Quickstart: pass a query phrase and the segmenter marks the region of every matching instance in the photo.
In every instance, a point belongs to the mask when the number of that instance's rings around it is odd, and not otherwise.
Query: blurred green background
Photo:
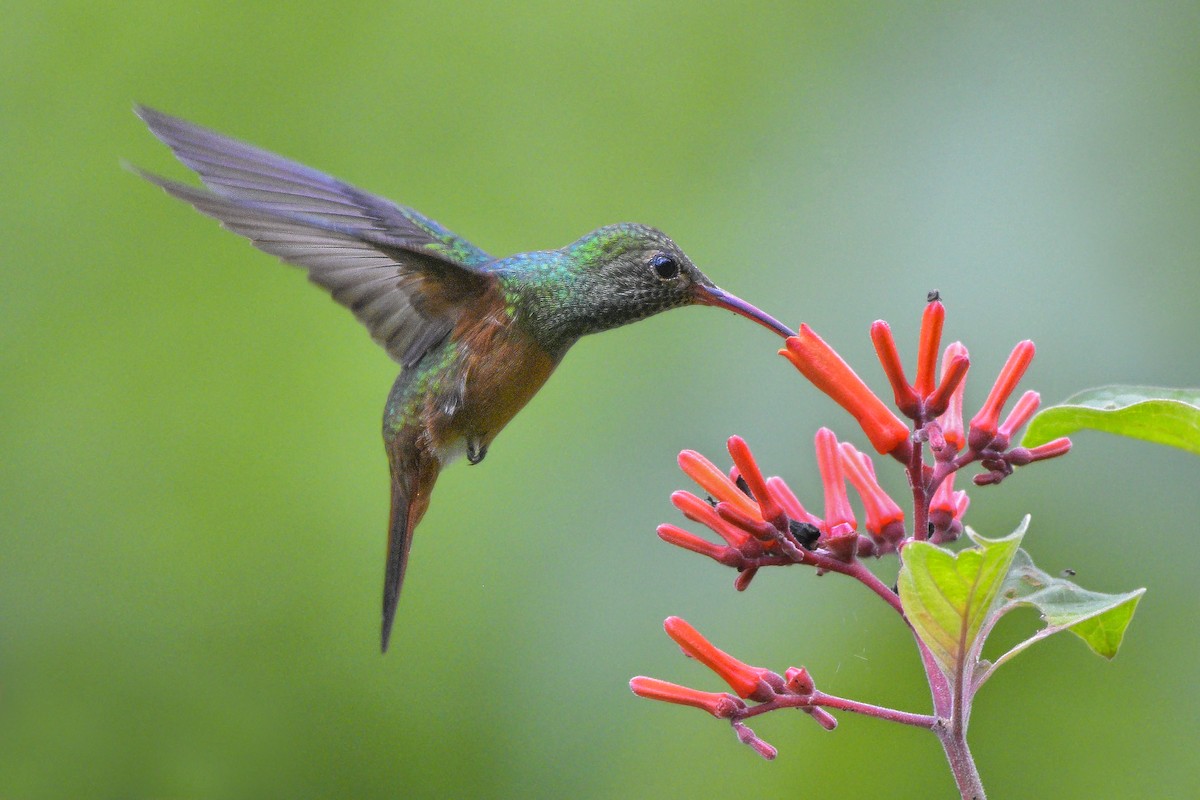
[[[391,654],[376,649],[388,488],[379,417],[396,369],[348,314],[286,267],[119,168],[121,157],[175,177],[187,174],[130,112],[141,101],[273,149],[421,210],[497,254],[562,245],[600,224],[633,219],[664,227],[718,283],[790,322],[808,321],[881,389],[866,327],[885,316],[911,361],[926,290],[939,289],[948,304],[947,339],[964,339],[974,358],[967,403],[977,406],[1013,342],[1033,337],[1040,351],[1025,385],[1052,401],[1101,382],[1199,384],[1200,8],[1196,3],[735,3],[525,4],[517,10],[463,3],[120,4],[16,2],[0,24],[0,231],[0,382],[0,797],[322,797],[951,797],[954,786],[932,735],[846,714],[831,735],[802,715],[771,714],[754,727],[782,753],[768,765],[702,713],[637,700],[626,685],[638,673],[717,690],[717,679],[681,656],[659,625],[677,613],[744,660],[778,669],[804,663],[825,691],[922,712],[930,706],[909,635],[878,602],[851,582],[790,569],[764,573],[740,596],[729,571],[659,543],[653,527],[676,516],[667,495],[686,484],[673,459],[686,446],[718,456],[729,433],[745,435],[763,463],[820,506],[810,437],[824,423],[861,444],[848,419],[774,354],[778,342],[734,315],[690,308],[582,342],[477,469],[449,469],[417,538]],[[1181,452],[1082,433],[1071,456],[1020,472],[1001,487],[975,491],[968,521],[986,535],[1006,534],[1027,511],[1034,517],[1026,545],[1046,570],[1075,569],[1082,584],[1105,592],[1150,587],[1119,658],[1108,665],[1069,636],[1040,645],[998,674],[977,703],[970,741],[993,797],[1185,797],[1196,788],[1199,463]]]

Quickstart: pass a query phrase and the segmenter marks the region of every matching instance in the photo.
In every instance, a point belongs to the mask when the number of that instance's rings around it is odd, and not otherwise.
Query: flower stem
[[[925,480],[922,440],[918,437],[914,436],[907,470],[914,501],[914,519],[912,535],[915,540],[922,541],[928,539],[928,517],[931,492]],[[917,423],[918,429],[924,421],[918,417]]]
[[[960,793],[963,800],[986,800],[986,795],[978,772],[966,741],[965,730],[953,724],[943,726],[934,727],[946,755]]]
[[[734,716],[739,721],[784,708],[822,707],[842,710],[929,730],[935,730],[940,720],[934,716],[906,712],[831,695],[818,691],[814,691],[808,695],[793,695],[781,694],[770,700],[750,707]]]
[[[933,729],[937,722],[937,718],[931,715],[927,715],[905,712],[830,695],[815,690],[810,697],[810,704],[823,707],[843,710],[874,717],[902,724],[929,729]]]

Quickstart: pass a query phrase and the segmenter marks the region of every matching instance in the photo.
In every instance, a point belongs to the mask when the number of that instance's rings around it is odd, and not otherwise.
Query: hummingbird
[[[348,308],[401,368],[383,410],[383,440],[392,478],[381,630],[381,651],[387,651],[415,529],[425,513],[439,472],[459,456],[480,464],[497,434],[538,391],[579,337],[626,325],[679,306],[708,305],[733,311],[784,337],[795,335],[786,325],[718,287],[696,267],[672,239],[653,227],[628,222],[600,227],[564,247],[496,258],[420,213],[278,155],[148,107],[135,106],[135,112],[183,164],[198,173],[203,189],[130,167],[136,173],[284,262],[306,269],[309,280],[327,290],[335,301]]]

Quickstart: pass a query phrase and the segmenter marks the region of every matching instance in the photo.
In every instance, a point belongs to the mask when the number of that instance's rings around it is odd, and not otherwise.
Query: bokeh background
[[[87,4],[9,3],[0,30],[0,271],[0,797],[105,797],[952,797],[955,789],[933,736],[846,714],[831,735],[802,715],[771,714],[754,727],[782,753],[766,764],[703,713],[637,700],[625,684],[641,673],[717,690],[717,678],[680,656],[659,625],[677,613],[745,660],[779,669],[804,663],[825,691],[923,712],[929,703],[909,635],[875,599],[847,580],[771,570],[736,595],[729,571],[661,544],[653,527],[676,517],[667,495],[686,484],[673,459],[686,446],[718,456],[729,433],[745,435],[763,463],[820,505],[810,437],[820,424],[862,443],[850,420],[775,355],[777,340],[733,315],[691,308],[583,341],[478,468],[449,469],[417,538],[391,654],[376,651],[388,485],[378,420],[396,369],[344,310],[279,263],[119,168],[120,158],[179,178],[186,173],[130,112],[134,101],[154,105],[293,157],[421,210],[497,254],[562,245],[600,224],[633,219],[664,227],[717,282],[790,322],[809,322],[882,390],[866,329],[887,317],[911,360],[925,292],[937,288],[948,303],[947,339],[963,338],[974,357],[967,402],[977,406],[1012,344],[1028,336],[1040,349],[1026,383],[1050,402],[1103,382],[1200,384],[1200,7],[1195,3],[528,3]],[[977,702],[970,741],[993,797],[1186,797],[1196,788],[1199,461],[1183,453],[1085,432],[1072,454],[975,493],[968,522],[993,536],[1034,515],[1026,545],[1045,569],[1075,568],[1082,584],[1103,591],[1150,588],[1115,663],[1104,663],[1069,635],[1040,645],[999,673]],[[1010,639],[1037,621],[1031,613],[1000,633]]]

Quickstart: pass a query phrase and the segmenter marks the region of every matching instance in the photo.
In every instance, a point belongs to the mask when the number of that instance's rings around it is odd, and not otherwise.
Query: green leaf
[[[1087,590],[1068,580],[1052,576],[1036,567],[1026,551],[1019,550],[1014,558],[1001,592],[1001,599],[988,624],[989,629],[1001,616],[1022,605],[1038,608],[1047,626],[999,658],[980,679],[980,683],[998,666],[1036,642],[1063,630],[1069,630],[1081,638],[1093,651],[1107,659],[1115,657],[1138,603],[1145,592],[1144,588],[1122,594],[1104,594]]]
[[[912,542],[905,547],[898,585],[901,603],[907,618],[949,679],[956,681],[966,661],[972,658],[980,633],[1001,590],[1029,521],[1027,516],[1014,533],[1002,539],[988,540],[967,529],[976,546],[955,554],[927,542]]]
[[[1200,389],[1178,389],[1144,386],[1111,385],[1087,390],[1073,395],[1061,404],[1046,408],[1034,416],[1023,438],[1022,446],[1032,447],[1086,428],[1122,435],[1180,448],[1200,455]]]

